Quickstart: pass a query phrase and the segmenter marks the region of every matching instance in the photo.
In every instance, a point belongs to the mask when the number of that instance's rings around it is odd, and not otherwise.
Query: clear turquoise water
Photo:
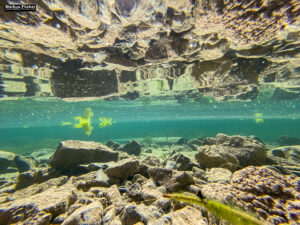
[[[276,139],[284,134],[300,138],[300,100],[279,101],[265,100],[259,98],[251,102],[216,102],[210,99],[206,99],[202,102],[188,102],[180,104],[170,100],[148,101],[143,100],[129,101],[124,100],[114,101],[105,101],[101,100],[80,102],[67,102],[53,98],[23,98],[18,100],[0,100],[0,149],[20,153],[26,153],[45,148],[51,148],[55,149],[60,141],[70,139],[99,141],[104,143],[108,140],[116,140],[121,141],[134,138],[142,138],[147,136],[164,138],[177,137],[193,138],[198,137],[213,137],[218,133],[223,133],[247,136],[254,135],[260,138],[267,144],[276,145]],[[91,108],[93,112],[92,122],[93,130],[91,135],[87,136],[82,128],[74,128],[74,116],[82,116],[87,107]],[[110,117],[115,122],[110,126],[99,128],[99,117]],[[262,113],[263,122],[259,123],[255,121],[255,113]],[[62,122],[72,122],[71,126],[62,126]]]

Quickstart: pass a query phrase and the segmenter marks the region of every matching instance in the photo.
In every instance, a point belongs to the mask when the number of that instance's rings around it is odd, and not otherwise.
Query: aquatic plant
[[[253,216],[234,207],[223,204],[223,203],[212,200],[205,199],[200,192],[200,197],[197,196],[189,193],[187,194],[183,194],[177,193],[175,194],[164,194],[163,196],[166,198],[172,199],[181,202],[190,203],[198,206],[203,207],[220,219],[228,221],[230,224],[235,225],[262,225],[267,223],[263,223],[257,219]]]
[[[102,128],[107,126],[111,126],[112,124],[112,118],[107,118],[101,117],[99,118],[100,122],[99,127]]]
[[[83,128],[85,132],[88,136],[91,135],[93,128],[91,125],[91,118],[93,115],[91,108],[86,108],[84,114],[84,115],[82,118],[81,116],[75,117],[73,118],[77,121],[79,121],[78,123],[74,125],[74,128]]]

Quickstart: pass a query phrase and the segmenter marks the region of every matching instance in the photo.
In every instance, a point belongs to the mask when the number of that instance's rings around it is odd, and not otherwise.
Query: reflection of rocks
[[[299,84],[296,76],[298,67],[296,51],[299,33],[299,11],[295,0],[258,2],[250,5],[248,0],[240,2],[232,1],[203,1],[196,3],[192,15],[190,1],[171,1],[103,0],[99,5],[95,0],[57,2],[54,9],[51,2],[37,2],[37,8],[42,9],[29,13],[25,19],[21,12],[5,13],[0,14],[0,20],[3,25],[0,34],[0,50],[2,57],[0,70],[12,75],[23,74],[15,79],[25,88],[18,93],[8,84],[3,93],[9,96],[29,96],[90,97],[109,97],[133,99],[146,94],[174,96],[174,88],[177,96],[182,96],[190,90],[214,97],[219,100],[240,99],[255,99],[259,93],[258,84],[265,83],[287,87],[288,92],[281,88],[276,88],[273,98],[280,99],[284,96],[290,99],[299,96]],[[123,79],[124,74],[131,74],[129,79]],[[12,80],[1,77],[4,83]],[[37,82],[40,77],[43,83]]]
[[[296,145],[300,145],[300,139],[295,137],[286,136],[282,136],[280,137],[275,141],[281,146],[287,146]]]
[[[50,159],[50,163],[51,167],[56,168],[62,170],[68,170],[81,164],[89,163],[94,162],[102,162],[117,161],[118,157],[118,153],[105,146],[100,143],[92,142],[80,141],[76,141],[70,140],[61,142],[57,148],[56,152],[54,153]]]
[[[216,167],[220,167],[227,168],[233,172],[237,166],[244,167],[250,165],[264,165],[266,158],[266,154],[265,149],[263,143],[253,138],[244,137],[238,136],[229,136],[222,134],[218,134],[215,139],[211,138],[205,139],[202,146],[198,148],[198,152],[195,157],[198,162],[202,165],[209,168]]]

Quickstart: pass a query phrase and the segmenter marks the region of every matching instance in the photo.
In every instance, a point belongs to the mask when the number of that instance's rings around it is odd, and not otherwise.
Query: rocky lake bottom
[[[156,142],[150,139],[143,142],[131,140],[122,145],[117,142],[109,141],[104,145],[100,143],[88,141],[67,140],[60,143],[55,151],[45,150],[37,151],[25,156],[0,150],[1,173],[0,182],[0,224],[61,224],[65,225],[76,224],[111,224],[129,225],[138,224],[228,224],[221,218],[217,217],[203,207],[166,198],[167,193],[181,193],[185,192],[203,196],[204,199],[212,199],[227,205],[232,205],[258,218],[262,224],[299,224],[300,218],[300,170],[299,165],[300,145],[286,146],[274,148],[267,146],[257,137],[230,136],[223,134],[219,134],[215,137],[188,139],[182,138],[174,140]]]

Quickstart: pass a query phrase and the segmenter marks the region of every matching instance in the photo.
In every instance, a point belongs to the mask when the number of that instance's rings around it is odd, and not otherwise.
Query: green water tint
[[[183,137],[187,138],[204,137],[214,137],[219,133],[247,136],[254,135],[260,138],[264,143],[276,145],[276,139],[283,135],[299,137],[300,117],[300,99],[285,101],[255,100],[251,102],[217,102],[208,98],[200,102],[191,102],[179,103],[172,99],[157,100],[148,98],[131,101],[122,100],[116,101],[105,101],[101,100],[80,102],[67,102],[54,98],[24,98],[15,100],[0,100],[0,149],[20,153],[34,151],[43,148],[55,148],[60,141],[70,139],[95,141],[104,143],[109,140],[129,139],[138,138],[142,139],[146,137],[157,138]],[[80,125],[80,118],[85,118],[85,112],[88,107],[94,115],[89,118],[89,126]],[[93,126],[92,132],[88,131]],[[73,119],[77,117],[77,122]]]

